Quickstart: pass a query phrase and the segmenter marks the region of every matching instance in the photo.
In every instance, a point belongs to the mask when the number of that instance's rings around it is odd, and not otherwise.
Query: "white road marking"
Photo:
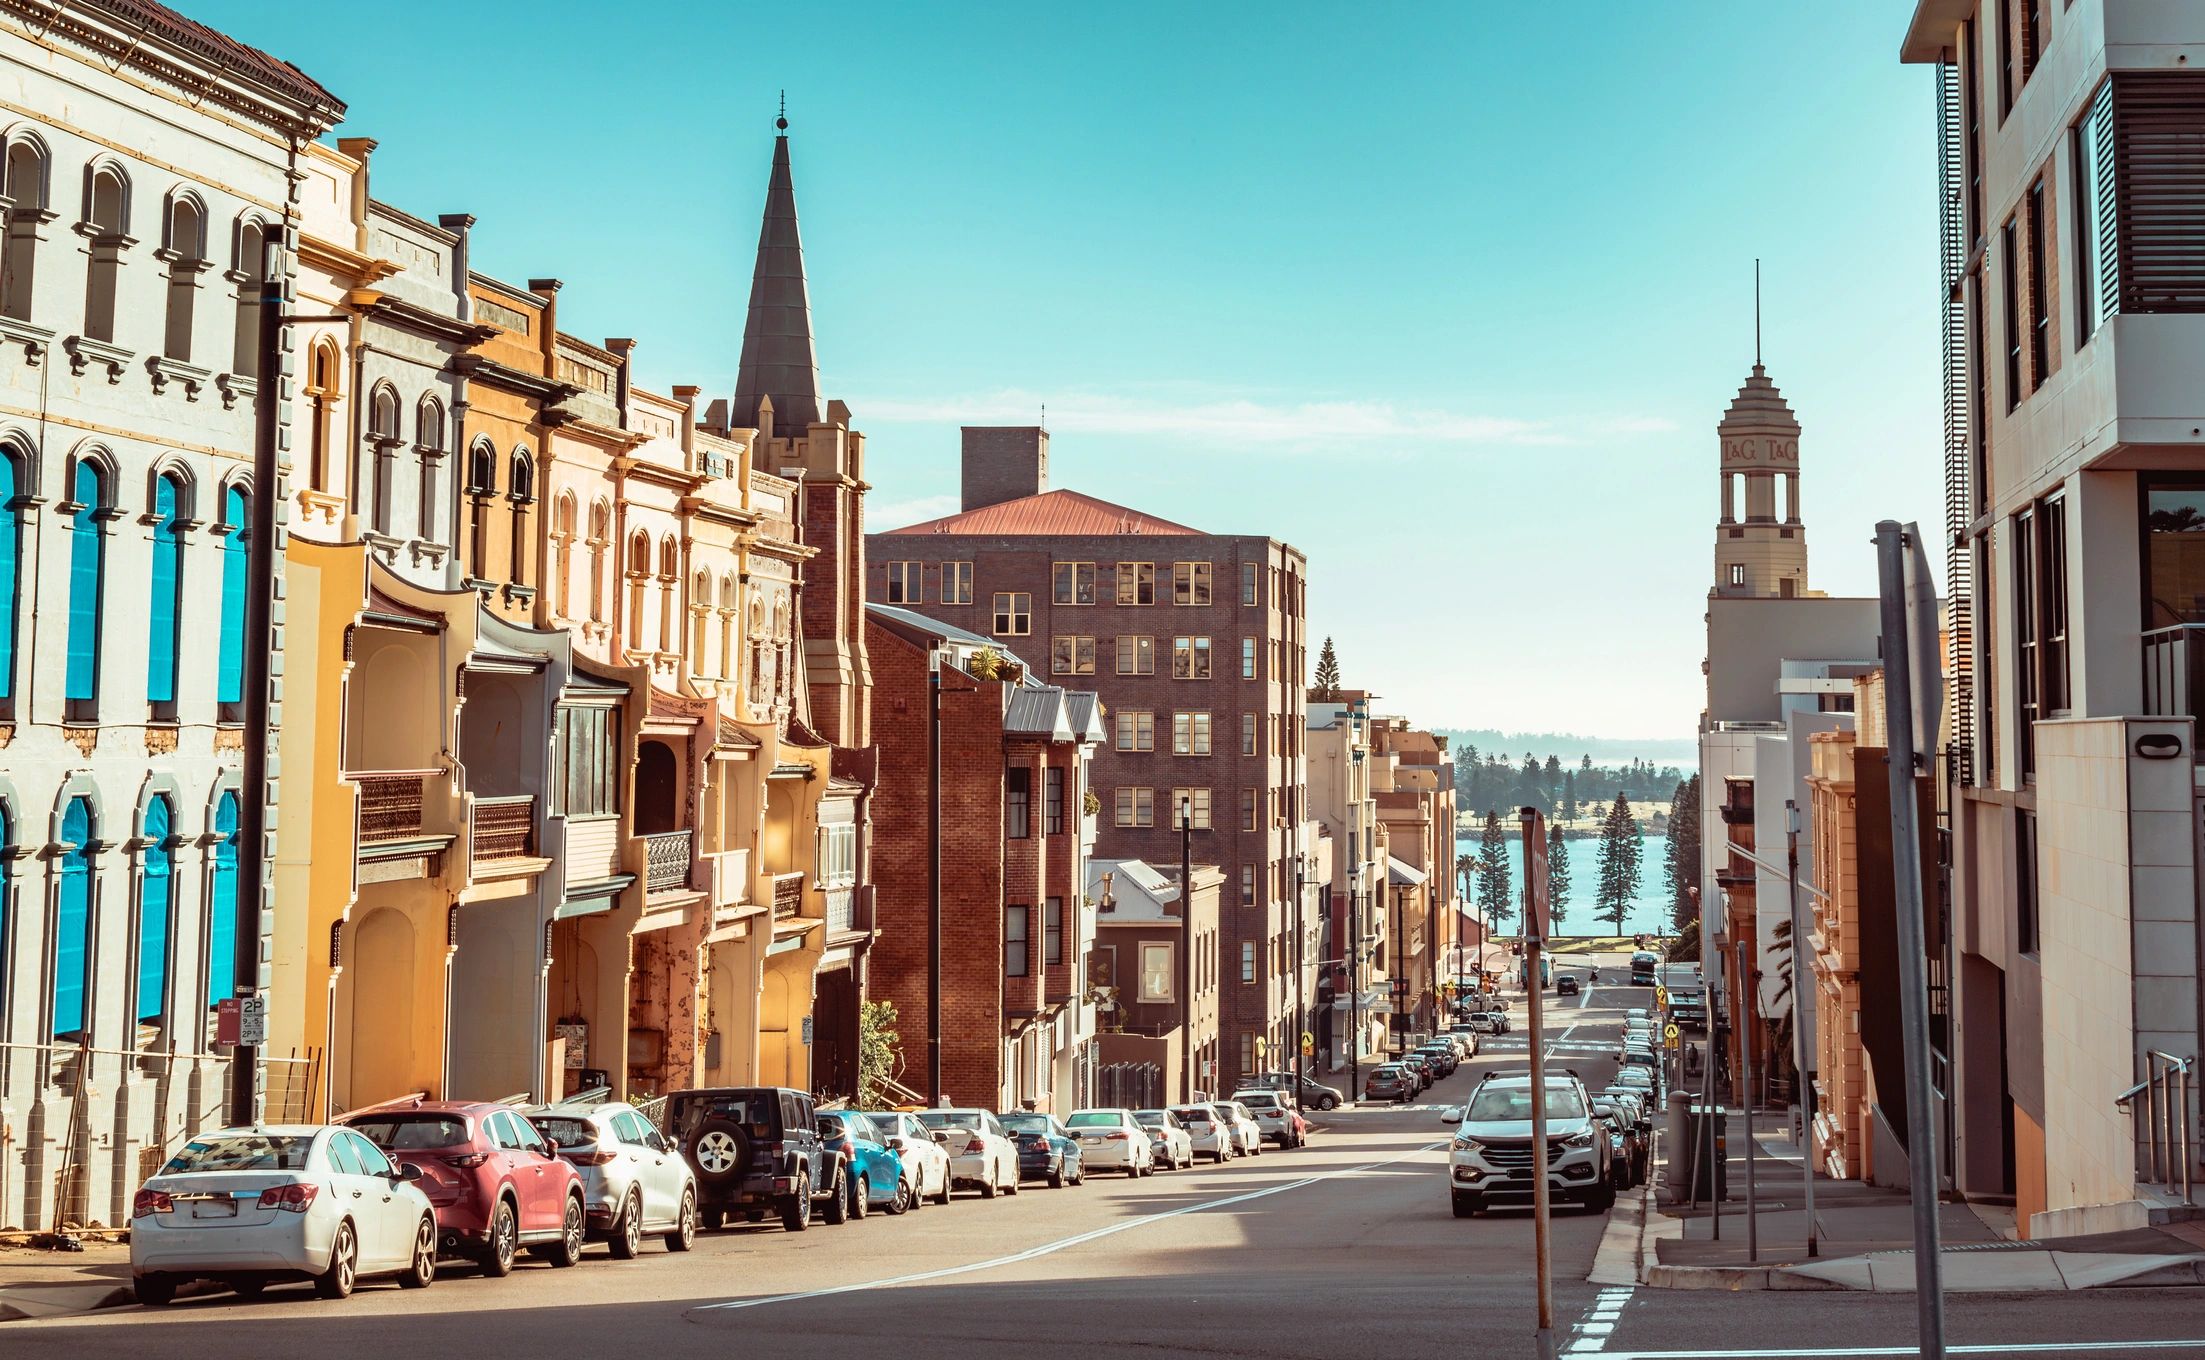
[[[1445,1139],[1431,1142],[1399,1156],[1313,1175],[1273,1186],[1137,1217],[1001,1257],[928,1271],[805,1291],[702,1305],[690,1311],[705,1312],[736,1310],[929,1281],[1004,1267],[1044,1257],[1078,1245],[1187,1214],[1248,1202],[1332,1179],[1376,1170],[1418,1157],[1447,1145]]]
[[[1596,1346],[1586,1349],[1573,1346],[1572,1353],[1599,1353],[1603,1360],[1855,1360],[1862,1357],[1919,1357],[1919,1346],[1876,1346],[1820,1348],[1767,1348],[1715,1350],[1603,1351]],[[2110,1354],[2205,1348],[2205,1337],[2190,1339],[1946,1344],[1947,1355],[1977,1355]]]

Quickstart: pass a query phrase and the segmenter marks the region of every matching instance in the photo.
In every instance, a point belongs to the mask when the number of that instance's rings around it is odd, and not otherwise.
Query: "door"
[[[380,1239],[382,1218],[373,1197],[373,1188],[365,1172],[365,1166],[348,1131],[339,1130],[331,1134],[326,1150],[329,1172],[324,1191],[334,1199],[341,1214],[352,1222],[357,1255],[356,1269],[363,1271],[379,1268],[383,1246]]]
[[[537,1135],[517,1116],[505,1110],[491,1115],[494,1140],[506,1160],[507,1169],[519,1206],[519,1228],[522,1233],[539,1233],[557,1230],[563,1205],[556,1194],[557,1183],[552,1180]]]
[[[636,1181],[642,1205],[642,1221],[647,1224],[669,1223],[677,1210],[680,1188],[680,1170],[664,1142],[638,1114],[623,1111],[614,1114],[612,1120],[615,1131],[636,1170]]]
[[[360,1134],[347,1130],[336,1136],[348,1142],[361,1168],[362,1194],[356,1202],[365,1206],[357,1225],[364,1267],[396,1269],[410,1262],[419,1216],[409,1196],[402,1195],[393,1179],[394,1165],[380,1149]]]

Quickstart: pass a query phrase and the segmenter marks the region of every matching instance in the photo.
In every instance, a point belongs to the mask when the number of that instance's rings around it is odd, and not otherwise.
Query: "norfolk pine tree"
[[[1560,823],[1549,823],[1547,839],[1548,875],[1550,898],[1550,920],[1558,925],[1564,917],[1571,885],[1566,836]]]
[[[1341,684],[1340,672],[1332,638],[1327,636],[1322,646],[1314,676],[1315,697],[1322,701],[1336,701]]]
[[[1489,924],[1495,927],[1513,918],[1506,841],[1498,813],[1489,811],[1481,834],[1479,855],[1478,902]]]

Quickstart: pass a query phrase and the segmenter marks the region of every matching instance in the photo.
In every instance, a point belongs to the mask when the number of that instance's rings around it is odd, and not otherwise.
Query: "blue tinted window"
[[[67,806],[62,823],[63,852],[59,860],[59,887],[54,942],[54,977],[52,1000],[52,1034],[57,1039],[77,1037],[86,1025],[90,929],[92,820],[88,800],[78,797]]]
[[[182,539],[178,509],[182,495],[174,477],[162,476],[156,483],[154,512],[158,519],[153,531],[149,609],[148,700],[155,705],[175,702],[178,668],[182,551]]]
[[[104,490],[98,468],[86,460],[76,466],[71,496],[80,507],[70,519],[70,586],[64,699],[89,702],[97,699],[104,557],[104,541],[96,513],[103,507]]]
[[[247,516],[250,504],[243,489],[233,486],[225,494],[224,518],[227,530],[222,540],[221,634],[217,684],[217,703],[234,704],[242,702],[242,680],[246,640]]]
[[[158,1023],[165,1017],[168,973],[168,948],[171,929],[174,870],[174,850],[171,844],[173,817],[168,799],[156,796],[148,807],[142,832],[148,843],[143,853],[143,877],[139,910],[136,1020],[140,1023]]]

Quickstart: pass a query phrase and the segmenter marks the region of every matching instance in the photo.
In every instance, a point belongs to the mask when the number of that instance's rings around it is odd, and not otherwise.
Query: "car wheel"
[[[340,1220],[332,1241],[328,1267],[313,1280],[316,1293],[324,1299],[341,1300],[349,1297],[356,1283],[357,1257],[357,1243],[354,1229],[350,1220]]]
[[[995,1199],[998,1189],[995,1174],[992,1168],[979,1184],[979,1191],[983,1199]]]
[[[860,1220],[866,1216],[870,1208],[868,1178],[863,1172],[851,1177],[846,1171],[845,1178],[850,1198],[850,1220]]]
[[[699,1225],[703,1230],[714,1231],[721,1229],[725,1222],[725,1210],[716,1207],[699,1211]]]
[[[835,1170],[830,1193],[826,1196],[827,1202],[820,1214],[822,1221],[830,1225],[840,1225],[846,1223],[851,1216],[851,1200],[845,1172],[839,1163]]]
[[[1005,1193],[1012,1196],[1018,1195],[1022,1188],[1022,1177],[1014,1166],[1008,1179],[1005,1184]]]
[[[558,1268],[571,1267],[581,1261],[584,1247],[586,1222],[582,1197],[578,1193],[567,1196],[560,1237],[555,1241],[532,1249],[532,1254]]]
[[[687,1252],[694,1243],[698,1227],[698,1216],[694,1190],[685,1190],[673,1228],[664,1239],[666,1247],[670,1252]]]
[[[409,1268],[397,1278],[402,1287],[412,1289],[425,1288],[434,1282],[437,1263],[437,1232],[433,1215],[424,1215],[417,1229]]]
[[[1321,1111],[1330,1111],[1338,1105],[1338,1099],[1328,1094],[1319,1098],[1315,1107]]]
[[[1612,1183],[1607,1183],[1586,1198],[1586,1207],[1594,1213],[1605,1213],[1612,1209],[1616,1201],[1616,1192]]]
[[[951,1202],[952,1190],[952,1179],[945,1169],[934,1203],[938,1205],[946,1205]]]
[[[782,1200],[780,1206],[780,1216],[785,1230],[789,1232],[801,1232],[806,1230],[810,1224],[813,1209],[810,1178],[808,1174],[802,1174],[798,1178],[792,1194]]]
[[[1481,1206],[1478,1197],[1456,1192],[1451,1195],[1453,1216],[1457,1218],[1470,1218],[1476,1215]]]
[[[478,1258],[483,1272],[487,1277],[498,1278],[509,1275],[513,1269],[517,1245],[517,1218],[512,1200],[501,1196],[491,1224],[489,1240]]]
[[[140,1304],[151,1307],[165,1306],[173,1300],[178,1285],[174,1277],[160,1274],[149,1274],[136,1277],[133,1282],[133,1293]]]
[[[642,1241],[642,1207],[639,1195],[632,1192],[624,1200],[608,1245],[613,1258],[625,1260],[632,1259],[640,1253]]]
[[[1048,1173],[1047,1184],[1053,1189],[1063,1188],[1066,1179],[1063,1161],[1061,1156]]]
[[[899,1174],[894,1195],[885,1207],[887,1213],[892,1216],[901,1216],[911,1208],[913,1199],[908,1181]]]

